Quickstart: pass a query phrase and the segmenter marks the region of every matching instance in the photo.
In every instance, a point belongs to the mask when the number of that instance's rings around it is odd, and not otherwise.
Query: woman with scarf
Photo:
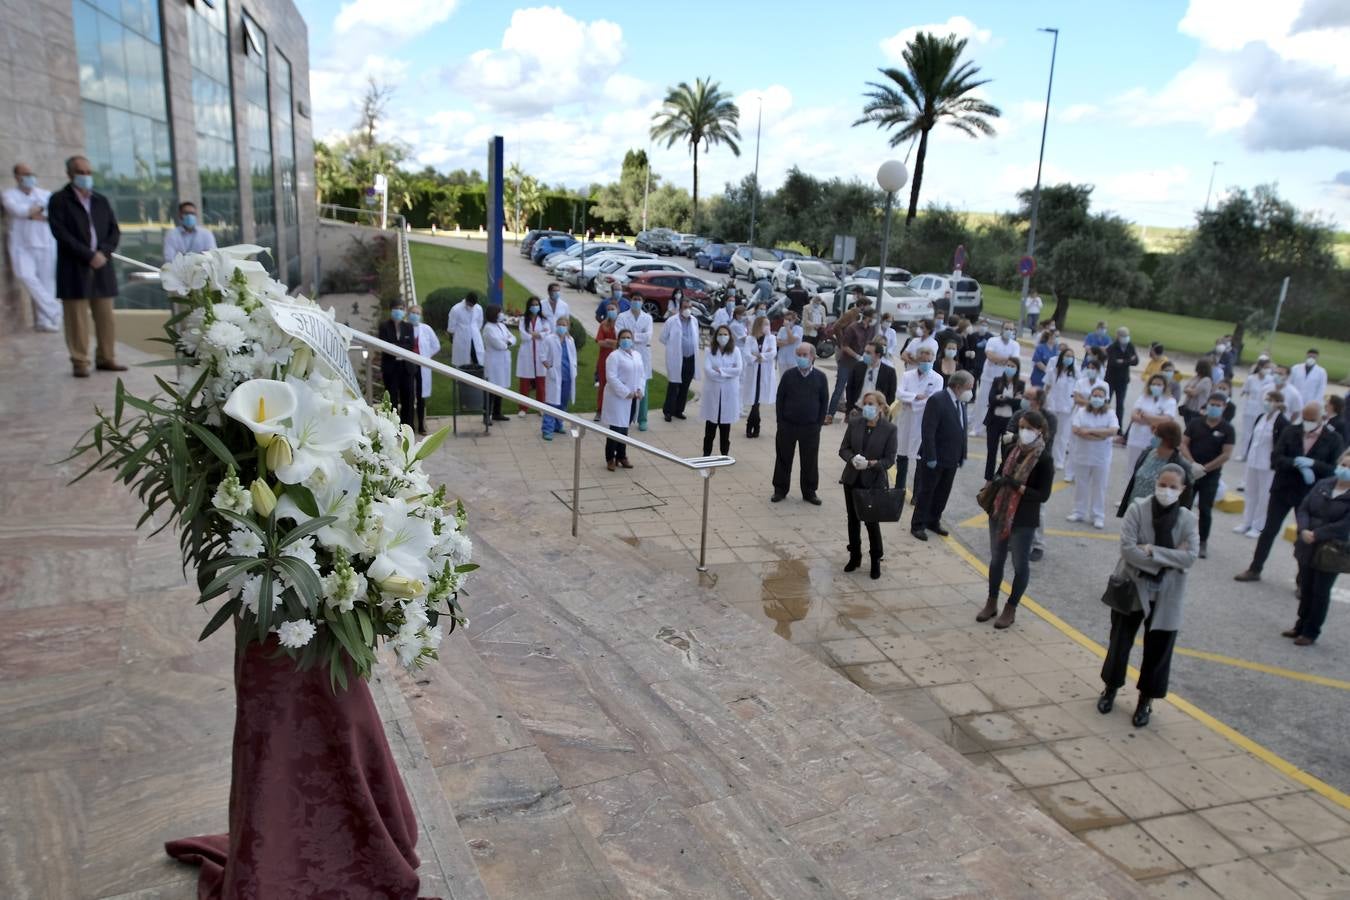
[[[1112,579],[1132,581],[1138,599],[1129,612],[1112,605],[1110,639],[1101,674],[1105,686],[1096,707],[1103,716],[1111,712],[1117,692],[1125,683],[1130,652],[1141,623],[1144,627],[1143,655],[1139,668],[1138,699],[1132,720],[1135,727],[1144,727],[1150,720],[1152,699],[1165,698],[1176,635],[1181,623],[1188,570],[1198,558],[1199,540],[1198,516],[1179,502],[1184,488],[1186,473],[1182,466],[1169,463],[1158,473],[1154,494],[1132,502],[1123,520],[1120,533],[1121,556]]]
[[[1050,498],[1054,477],[1053,451],[1046,445],[1049,424],[1041,413],[1031,410],[1020,415],[1016,440],[1007,452],[998,475],[992,482],[996,491],[989,519],[990,547],[988,600],[976,618],[976,622],[986,622],[998,613],[997,603],[1006,559],[1011,553],[1014,575],[1007,602],[993,625],[998,629],[1006,629],[1014,623],[1017,607],[1029,583],[1031,550],[1036,531],[1040,524],[1041,505]]]

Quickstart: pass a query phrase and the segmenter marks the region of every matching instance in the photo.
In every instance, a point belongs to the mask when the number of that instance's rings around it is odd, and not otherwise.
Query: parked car
[[[566,235],[566,232],[549,229],[532,229],[525,234],[520,244],[520,253],[528,258],[533,248],[534,243],[540,238],[546,236]]]
[[[568,261],[559,266],[556,276],[574,287],[594,290],[594,280],[604,266],[614,260],[635,258],[658,259],[654,254],[641,253],[634,250],[620,251],[611,250],[590,255],[585,261],[579,259]]]
[[[959,315],[971,318],[981,315],[983,306],[981,286],[976,280],[967,276],[942,275],[925,273],[916,276],[909,282],[909,286],[919,293],[933,301],[936,309],[949,316]]]
[[[625,251],[634,252],[630,245],[604,242],[578,242],[563,252],[562,256],[549,260],[545,259],[545,268],[551,273],[555,273],[558,267],[569,261],[577,261],[583,258],[589,259],[600,253],[615,251],[621,252]]]
[[[794,250],[779,248],[774,248],[769,251],[780,261],[788,259],[801,259],[806,258],[806,255]]]
[[[634,245],[638,250],[655,253],[662,255],[675,255],[678,251],[677,243],[681,235],[671,230],[658,228],[641,231],[636,237]]]
[[[676,263],[663,261],[658,259],[639,259],[614,260],[617,265],[606,265],[596,277],[594,288],[597,294],[607,295],[614,286],[625,286],[634,275],[647,272],[670,272],[681,275],[689,274],[685,268]]]
[[[695,268],[704,269],[714,273],[720,272],[728,274],[731,270],[731,259],[733,248],[726,244],[718,243],[708,243],[698,250],[694,257]]]
[[[679,248],[682,255],[692,258],[695,254],[704,244],[708,243],[708,239],[691,233],[680,234]]]
[[[784,293],[795,283],[811,293],[837,290],[840,281],[831,270],[828,265],[821,261],[807,258],[797,259],[788,258],[779,263],[773,273],[771,280],[775,289]]]
[[[578,242],[569,235],[540,237],[535,243],[529,255],[533,263],[542,264],[544,258],[551,254],[565,249]]]
[[[914,322],[933,317],[935,310],[933,302],[905,285],[888,282],[883,286],[885,295],[879,306],[881,314],[889,313],[894,321],[908,326]],[[855,285],[860,286],[864,294],[876,304],[877,284],[875,280],[861,281],[851,278],[844,282],[843,289],[828,295],[821,294],[827,310],[827,320],[832,321],[843,314],[848,295]]]
[[[731,260],[733,278],[743,278],[748,281],[754,282],[762,278],[770,278],[779,260],[770,250],[756,247],[743,246],[736,249]]]
[[[644,309],[652,315],[654,320],[659,321],[664,319],[671,296],[677,288],[683,290],[683,296],[705,306],[713,287],[697,276],[663,271],[651,272],[641,272],[633,274],[623,290],[630,299],[638,298],[642,300]]]
[[[909,283],[913,274],[904,268],[886,266],[886,281],[903,284]],[[855,270],[852,274],[853,280],[870,280],[875,283],[881,268],[877,266],[870,266]]]

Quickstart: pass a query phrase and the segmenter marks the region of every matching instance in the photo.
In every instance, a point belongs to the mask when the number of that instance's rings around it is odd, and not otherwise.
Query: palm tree
[[[685,81],[669,89],[661,110],[654,115],[650,135],[653,141],[664,141],[668,148],[678,141],[684,141],[689,144],[693,158],[693,229],[697,232],[698,218],[698,159],[700,143],[705,152],[719,144],[726,144],[735,156],[740,156],[738,142],[741,137],[737,127],[740,112],[734,102],[709,78],[699,78],[692,88]]]
[[[889,138],[889,146],[895,147],[918,136],[919,142],[914,168],[906,224],[913,220],[917,211],[930,131],[942,122],[974,138],[980,135],[993,136],[996,130],[985,117],[1000,117],[1000,110],[975,95],[976,90],[989,80],[976,80],[979,69],[971,63],[959,61],[967,41],[952,35],[942,38],[921,31],[905,48],[903,56],[907,71],[892,67],[879,69],[889,83],[869,82],[863,114],[853,125],[872,123],[884,130],[899,128]]]

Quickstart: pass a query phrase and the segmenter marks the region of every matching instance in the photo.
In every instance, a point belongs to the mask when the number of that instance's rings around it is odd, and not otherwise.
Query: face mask
[[[1149,445],[1151,449],[1155,449],[1161,445],[1161,438],[1156,434],[1152,436]]]
[[[1084,371],[1085,375],[1089,378],[1094,378],[1097,374],[1099,370],[1095,367],[1086,367]]]
[[[405,313],[403,309],[396,308],[391,310],[390,316],[393,321],[398,322],[402,321],[404,319]]]
[[[1309,356],[1306,360],[1306,365],[1311,368],[1317,364],[1317,357],[1313,356]]]
[[[416,313],[408,314],[408,321],[413,324],[420,324],[422,318],[420,314]]]
[[[1098,328],[1096,332],[1100,335],[1105,335],[1107,332],[1105,328]]]
[[[72,177],[72,182],[76,188],[87,192],[92,190],[94,186],[94,180],[92,174],[78,174]]]
[[[1264,412],[1269,415],[1274,413],[1277,407],[1275,403],[1271,401],[1264,401],[1263,406]]]
[[[1097,409],[1104,407],[1106,401],[1105,398],[1098,396],[1094,396],[1089,399],[1090,408]]]
[[[869,366],[875,361],[875,356],[870,353],[865,353],[862,358],[864,363]]]
[[[725,347],[730,341],[730,335],[723,333],[717,334],[717,342],[719,346]]]
[[[926,375],[931,371],[932,363],[927,361],[919,361],[916,367],[919,372]]]
[[[537,304],[531,304],[528,308],[529,313],[537,315],[540,311],[540,306]]]
[[[1017,369],[1013,367],[1004,367],[1004,373],[1007,378],[1013,378],[1017,373]]]
[[[1287,380],[1287,376],[1283,374],[1277,374],[1275,377],[1275,383],[1280,386],[1284,386]]]
[[[953,348],[948,349],[944,350],[945,357],[950,359],[955,358],[957,354],[957,350]]]
[[[197,215],[189,213],[182,216],[182,224],[185,229],[194,229],[197,224]]]
[[[1172,488],[1161,486],[1155,487],[1155,497],[1158,503],[1165,507],[1169,507],[1176,503],[1180,496],[1181,490],[1177,488]]]
[[[560,295],[559,291],[550,291],[548,295],[550,300],[555,303],[559,301]]]
[[[633,342],[631,338],[623,338],[619,340],[619,347],[624,350],[628,350],[632,348]]]
[[[1335,470],[1335,475],[1338,481],[1343,482],[1350,482],[1350,467],[1342,466],[1337,466]]]
[[[20,177],[19,182],[22,188],[31,190],[37,186],[37,180],[35,175],[25,175]]]
[[[1224,408],[1223,406],[1215,405],[1208,405],[1206,411],[1209,418],[1216,419],[1222,415]]]
[[[797,368],[804,371],[811,367],[812,363],[810,358],[802,356],[795,357]]]
[[[1014,338],[1014,333],[1010,330],[1004,330],[1002,333],[1002,338],[1006,341],[1010,341]]]
[[[1306,419],[1301,422],[1304,431],[1309,433],[1316,430],[1321,426],[1321,422]]]
[[[871,421],[877,419],[877,407],[873,404],[864,404],[861,409],[864,419]]]
[[[725,303],[725,307],[729,313],[734,310],[734,301],[729,300]]]
[[[1121,348],[1125,347],[1129,342],[1128,336],[1118,338],[1118,343]]]
[[[888,320],[882,320],[881,325],[881,330],[884,331],[891,329],[892,323]]]
[[[688,308],[682,308],[679,313],[682,318],[687,319],[691,317],[691,310]]]
[[[1075,362],[1075,358],[1071,356],[1061,356],[1060,360],[1065,368],[1072,368]]]
[[[1038,430],[1027,428],[1020,428],[1018,434],[1020,442],[1024,445],[1031,445],[1041,436]]]
[[[1156,384],[1149,387],[1150,394],[1155,398],[1160,398],[1163,394],[1165,388],[1161,385],[1156,385]]]
[[[569,331],[568,325],[562,323],[558,323],[555,327],[557,334],[562,335],[566,335]]]
[[[942,318],[935,319],[935,330],[941,330],[945,326],[945,322]]]
[[[961,393],[958,398],[962,403],[970,403],[973,399],[973,391],[968,389]]]
[[[914,329],[914,335],[915,339],[921,339],[924,337],[924,333],[923,329]]]
[[[618,314],[617,310],[611,309],[606,311],[606,318],[612,321],[616,319]]]

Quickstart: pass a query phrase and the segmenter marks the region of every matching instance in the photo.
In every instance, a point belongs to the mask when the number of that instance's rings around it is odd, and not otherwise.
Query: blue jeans
[[[545,414],[541,418],[541,433],[546,435],[553,433],[562,433],[566,430],[563,422],[560,418]],[[550,404],[562,412],[567,412],[567,406],[564,402],[560,404]]]

